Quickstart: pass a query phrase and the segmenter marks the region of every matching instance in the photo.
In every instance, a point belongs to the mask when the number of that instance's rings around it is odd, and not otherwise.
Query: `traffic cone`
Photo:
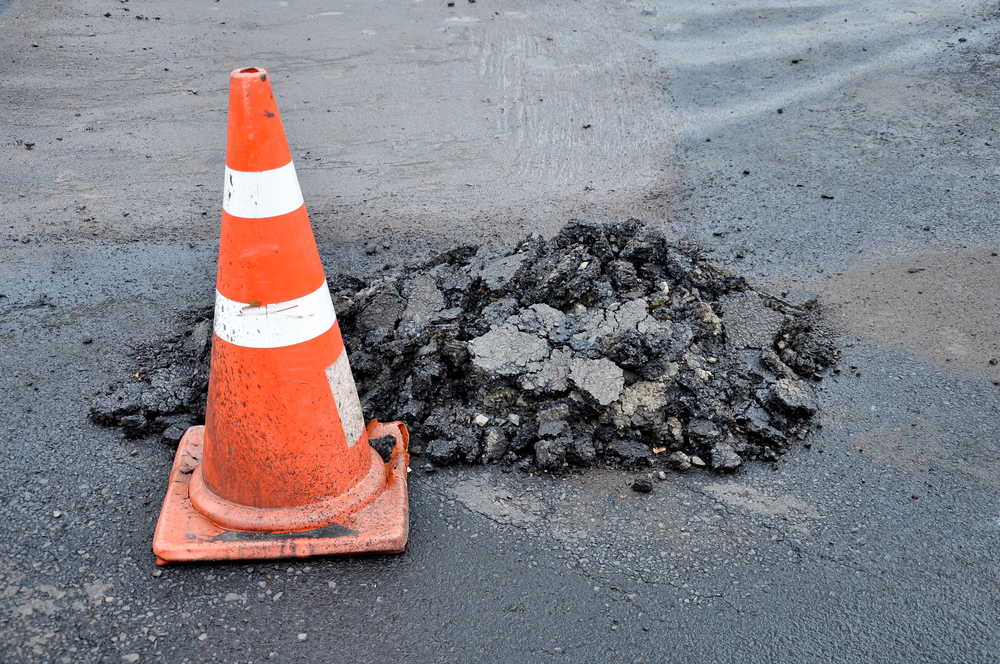
[[[254,68],[232,71],[225,180],[210,379],[205,426],[190,427],[180,442],[154,537],[154,550],[159,564],[177,561],[275,558],[374,552],[402,552],[408,536],[408,504],[406,483],[408,434],[403,423],[365,422],[323,269],[266,71]],[[390,461],[386,464],[367,441],[388,435],[396,439]]]

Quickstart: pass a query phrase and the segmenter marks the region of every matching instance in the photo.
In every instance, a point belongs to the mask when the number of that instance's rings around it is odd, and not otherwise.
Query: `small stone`
[[[563,420],[556,420],[554,421],[548,421],[540,425],[538,431],[538,436],[541,438],[555,438],[567,431],[569,426],[567,422]]]
[[[508,415],[508,419],[513,425],[518,426],[520,425],[520,419],[519,415],[512,413]]]
[[[616,439],[611,442],[608,447],[608,451],[619,457],[622,461],[624,466],[628,467],[632,467],[644,462],[648,463],[652,454],[650,448],[646,445],[638,441],[625,439]]]
[[[83,345],[84,344],[90,344],[93,342],[93,338],[90,336],[84,336],[82,340]]]
[[[157,569],[153,571],[152,576],[156,578],[158,578],[162,576],[162,570],[158,569]]]
[[[162,434],[162,438],[164,442],[175,444],[179,443],[186,431],[185,427],[175,424],[173,424],[166,429]]]
[[[771,348],[764,350],[761,356],[762,362],[772,371],[778,376],[784,378],[797,381],[798,377],[790,367],[789,368]]]
[[[568,405],[564,404],[560,404],[541,411],[537,414],[537,422],[539,425],[558,420],[567,420],[570,415],[570,410]]]
[[[706,302],[699,302],[695,309],[696,321],[709,336],[716,336],[722,331],[722,321],[714,312],[710,304]]]
[[[485,439],[486,457],[490,460],[500,460],[508,452],[508,443],[502,432],[496,428],[490,428],[487,432]]]
[[[834,199],[834,195],[830,193],[823,193],[822,195],[821,193],[821,198],[826,200],[830,200]]]
[[[989,360],[989,364],[995,366],[998,364],[998,360],[997,358],[993,358]]]
[[[811,415],[815,413],[817,409],[815,402],[802,382],[781,378],[776,381],[771,391],[773,399],[784,408],[793,412],[803,412]]]
[[[55,518],[59,518],[61,517],[63,513],[62,512],[57,510],[53,512],[53,517]]]
[[[721,435],[721,432],[715,424],[709,420],[701,418],[697,418],[690,421],[688,427],[688,433],[690,438],[697,442],[708,442],[717,438]]]
[[[373,243],[370,243],[365,246],[365,250],[367,255],[373,255],[377,253],[378,249],[377,245]]]
[[[638,493],[650,493],[652,490],[652,481],[647,477],[641,477],[635,479],[632,484],[632,490]]]
[[[666,421],[667,427],[674,441],[679,442],[683,442],[683,426],[679,419],[675,417],[669,417]]]
[[[139,653],[132,653],[122,657],[123,661],[133,663],[139,661],[140,657]]]
[[[200,641],[205,641],[208,637],[207,633],[202,633],[196,638]]]
[[[743,460],[736,454],[734,449],[731,445],[724,443],[719,443],[712,447],[712,467],[716,470],[732,471],[739,467]]]
[[[455,461],[458,457],[458,441],[441,438],[437,438],[426,444],[424,451],[431,461],[439,465],[447,465]]]
[[[276,602],[283,596],[283,592],[276,592],[272,597],[272,602]]]
[[[682,472],[690,469],[693,459],[683,452],[681,451],[675,451],[668,456],[666,460],[668,467]]]
[[[694,455],[690,457],[690,462],[693,466],[701,468],[706,466],[705,462],[698,456]]]
[[[482,427],[486,426],[489,422],[489,418],[482,414],[480,414],[475,417],[473,421],[477,426]]]
[[[661,480],[666,480],[667,476],[665,472],[663,471],[658,471],[657,473],[657,477]]]
[[[305,641],[307,638],[307,633],[298,633],[297,637],[299,641]]]
[[[537,441],[534,447],[537,465],[543,469],[552,470],[561,469],[566,459],[566,445],[564,439],[559,439],[553,440],[546,439]]]
[[[623,290],[635,288],[638,283],[638,278],[636,269],[630,262],[620,260],[609,263],[607,267],[607,272],[616,288]]]

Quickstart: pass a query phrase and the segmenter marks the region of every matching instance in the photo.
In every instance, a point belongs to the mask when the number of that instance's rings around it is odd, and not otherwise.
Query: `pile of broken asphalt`
[[[816,424],[815,386],[837,355],[821,325],[815,301],[799,306],[753,288],[731,268],[709,261],[692,241],[669,241],[662,232],[634,219],[624,223],[597,224],[573,221],[549,241],[536,234],[512,248],[454,247],[428,261],[368,284],[345,274],[329,279],[338,318],[366,416],[405,422],[411,431],[411,451],[436,465],[492,462],[531,471],[600,464],[630,467],[649,465],[685,470],[695,464],[729,472],[749,460],[772,461],[806,438]],[[188,426],[203,422],[211,351],[211,309],[190,314],[183,322],[184,332],[138,354],[136,376],[109,387],[95,401],[90,417],[99,424],[121,427],[129,438],[159,435],[175,444]]]

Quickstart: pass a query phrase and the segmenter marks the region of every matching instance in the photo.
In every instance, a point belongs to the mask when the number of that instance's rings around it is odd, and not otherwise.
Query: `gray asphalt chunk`
[[[737,295],[724,302],[721,308],[723,325],[729,342],[739,348],[750,348],[767,349],[772,346],[784,320],[784,316],[779,312],[769,308],[757,293],[750,292]]]

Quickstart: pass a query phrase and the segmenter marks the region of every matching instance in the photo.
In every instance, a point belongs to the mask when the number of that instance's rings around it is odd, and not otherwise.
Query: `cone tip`
[[[236,69],[231,72],[231,79],[249,79],[260,76],[259,77],[261,81],[266,82],[267,80],[267,72],[263,68],[252,67]]]

